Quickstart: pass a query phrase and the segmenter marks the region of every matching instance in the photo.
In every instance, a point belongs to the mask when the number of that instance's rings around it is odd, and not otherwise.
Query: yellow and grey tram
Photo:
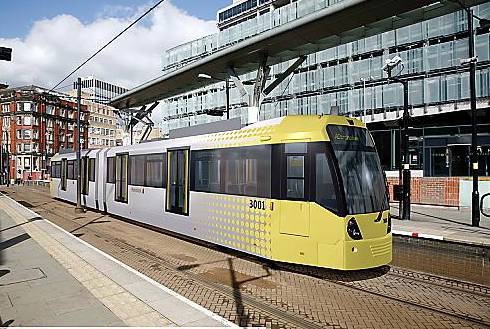
[[[321,116],[288,116],[260,122],[237,130],[96,150],[83,150],[81,159],[82,201],[84,206],[124,217],[132,220],[276,261],[347,270],[370,268],[390,263],[392,256],[391,222],[384,179],[373,140],[362,121],[345,117],[325,115]],[[52,175],[50,190],[52,197],[74,202],[76,198],[76,186],[77,168],[74,153],[56,154],[51,161]]]

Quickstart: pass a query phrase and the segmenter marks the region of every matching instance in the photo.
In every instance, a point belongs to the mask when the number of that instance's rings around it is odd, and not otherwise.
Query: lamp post
[[[226,117],[227,121],[230,117],[229,116],[230,104],[229,85],[229,79],[221,79],[210,76],[211,75],[200,73],[202,74],[198,74],[198,78],[201,79],[215,80],[225,82],[226,106],[225,104]]]
[[[388,76],[388,79],[403,84],[403,89],[404,97],[403,125],[402,145],[403,147],[403,170],[402,174],[403,180],[402,186],[403,186],[402,206],[400,219],[410,220],[411,204],[411,176],[409,160],[409,122],[408,101],[409,103],[408,94],[408,81],[392,76],[393,69],[401,65],[403,71],[403,64],[402,60],[399,56],[395,56],[394,58],[386,60],[383,70],[387,72]]]
[[[462,64],[469,63],[470,83],[470,105],[471,113],[472,131],[471,154],[471,164],[473,186],[472,193],[472,226],[479,227],[480,217],[480,208],[478,184],[479,180],[478,156],[477,145],[478,147],[477,135],[478,133],[477,128],[476,105],[476,87],[475,83],[476,65],[478,59],[475,55],[474,46],[474,40],[473,19],[477,19],[481,28],[490,28],[490,20],[478,17],[474,15],[473,10],[469,8],[460,0],[457,1],[467,14],[468,28],[469,59],[462,60]]]

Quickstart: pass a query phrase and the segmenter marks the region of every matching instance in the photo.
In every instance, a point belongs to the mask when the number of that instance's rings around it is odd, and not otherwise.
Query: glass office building
[[[389,82],[382,69],[385,60],[398,55],[403,59],[404,65],[399,77],[409,80],[409,103],[412,116],[410,132],[410,161],[412,169],[421,170],[425,176],[466,176],[470,174],[470,158],[471,124],[469,112],[469,67],[461,65],[461,60],[468,57],[467,15],[463,10],[453,13],[314,53],[287,79],[280,84],[264,101],[260,109],[260,119],[267,119],[285,115],[306,114],[328,114],[334,112],[363,119],[373,133],[384,169],[391,170],[398,168],[400,144],[398,122],[403,106],[403,92],[401,84]],[[241,41],[343,0],[239,0],[219,11],[217,16],[219,32],[165,51],[162,60],[164,74]],[[164,103],[164,119],[160,124],[163,133],[172,129],[223,119],[202,114],[207,110],[224,110],[225,100],[224,82],[168,99]],[[480,155],[480,175],[490,176],[490,36],[488,28],[476,28],[475,49],[478,60],[476,76]],[[248,101],[233,85],[230,92],[232,109],[230,116],[246,118]],[[472,8],[476,16],[490,19],[490,2]],[[293,61],[271,66],[270,77],[284,72]],[[254,81],[256,73],[250,73],[241,77],[242,81]],[[479,26],[476,19],[474,26]]]

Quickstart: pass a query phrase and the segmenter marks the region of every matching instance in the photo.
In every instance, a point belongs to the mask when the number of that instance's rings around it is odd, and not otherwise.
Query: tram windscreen
[[[328,125],[327,130],[342,177],[348,213],[353,214],[370,213],[388,209],[388,204],[385,186],[379,159],[374,143],[367,129],[349,126]]]

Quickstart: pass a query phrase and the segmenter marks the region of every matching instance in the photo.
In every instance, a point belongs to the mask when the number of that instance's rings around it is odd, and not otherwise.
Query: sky
[[[67,74],[133,21],[137,17],[158,1],[155,0],[0,0],[0,46],[13,48],[11,62],[0,61],[0,82],[15,86],[35,84],[50,89]],[[91,75],[127,88],[132,88],[151,79],[161,75],[161,57],[164,50],[209,34],[217,32],[216,21],[216,11],[230,4],[233,0],[167,0],[149,15],[128,31],[85,66],[74,77],[62,85],[69,85],[78,76],[86,76]]]

